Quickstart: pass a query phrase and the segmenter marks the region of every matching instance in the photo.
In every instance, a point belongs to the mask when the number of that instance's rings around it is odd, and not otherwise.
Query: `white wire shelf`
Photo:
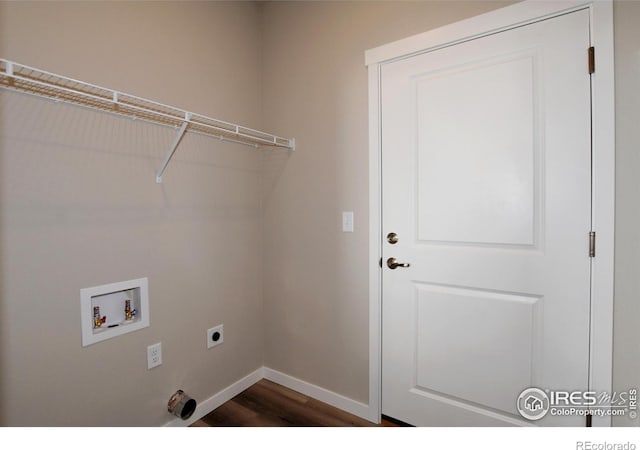
[[[288,139],[268,133],[173,107],[135,96],[62,76],[0,58],[0,88],[24,93],[46,98],[58,102],[64,102],[175,128],[177,132],[173,143],[156,175],[156,182],[161,183],[163,175],[185,132],[188,131],[211,136],[220,140],[251,146],[258,148],[262,146],[280,147],[295,150],[295,139]]]

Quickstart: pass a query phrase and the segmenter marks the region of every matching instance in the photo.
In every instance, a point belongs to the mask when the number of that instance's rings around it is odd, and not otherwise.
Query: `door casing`
[[[595,73],[591,76],[592,123],[592,230],[596,232],[596,255],[592,261],[589,384],[590,390],[612,392],[614,243],[615,163],[613,25],[613,6],[611,0],[540,2],[528,0],[520,3],[369,50],[365,53],[369,76],[369,233],[369,302],[369,392],[368,419],[377,423],[381,421],[381,329],[382,273],[379,263],[382,252],[381,178],[380,67],[384,64],[423,53],[581,9],[589,9],[591,29],[591,45],[595,47]],[[611,417],[593,417],[592,426],[611,426]],[[585,70],[587,70],[587,49],[585,49]],[[588,236],[585,236],[585,249],[588,242]]]

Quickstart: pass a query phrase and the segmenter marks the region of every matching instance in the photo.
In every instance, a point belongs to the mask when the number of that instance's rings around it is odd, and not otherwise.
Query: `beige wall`
[[[637,235],[640,228],[640,104],[640,16],[640,1],[619,1],[614,4],[616,109],[616,214],[614,347],[614,390],[623,391],[633,387],[640,388],[640,240]],[[640,417],[633,421],[626,417],[613,419],[616,426],[640,426]]]
[[[367,282],[368,216],[367,81],[362,53],[367,49],[504,5],[484,2],[339,2],[317,3],[275,2],[264,7],[264,127],[295,135],[299,148],[287,163],[270,195],[265,214],[265,271],[266,365],[366,403],[368,395],[368,295]],[[617,186],[616,203],[616,279],[614,351],[614,390],[621,391],[640,386],[640,301],[640,242],[637,231],[640,227],[639,151],[640,89],[640,1],[615,1]],[[343,210],[355,210],[355,234],[340,233],[340,215]],[[626,417],[614,420],[616,426],[640,424],[640,419],[630,420]]]
[[[262,236],[260,178],[261,155],[252,148],[222,144],[205,137],[187,136],[167,170],[164,184],[156,185],[154,174],[174,138],[172,130],[3,91],[0,95],[0,407],[0,425],[125,425],[150,426],[164,424],[173,418],[165,411],[169,396],[180,387],[201,402],[262,365]],[[260,8],[254,3],[48,2],[1,2],[0,7],[0,55],[5,58],[249,126],[260,127]],[[79,289],[139,277],[149,277],[151,327],[87,347],[81,348]],[[206,329],[220,323],[225,323],[225,344],[209,352],[205,345]],[[162,341],[164,365],[150,371],[146,369],[146,346]]]
[[[213,144],[208,138],[187,137],[167,172],[163,186],[156,185],[152,177],[172,138],[171,131],[0,91],[0,425],[159,425],[171,419],[164,410],[170,394],[180,387],[201,401],[263,364],[359,401],[368,402],[368,158],[366,49],[503,6],[504,2],[390,2],[146,3],[0,3],[0,56],[188,109],[297,138],[298,148],[290,157],[279,151],[258,152]],[[622,390],[638,384],[640,355],[637,299],[640,250],[635,232],[640,226],[637,183],[640,58],[640,1],[615,4],[616,49],[617,179],[616,306],[614,388]],[[80,347],[79,288],[145,276],[150,278],[151,328],[84,348]],[[204,349],[204,330],[224,321],[226,344],[212,352]],[[163,342],[164,365],[147,372],[145,346]],[[355,211],[355,233],[340,232],[342,210]],[[616,425],[632,424],[620,418]]]
[[[275,2],[264,5],[263,74],[263,118],[265,129],[296,136],[297,149],[284,166],[267,199],[265,215],[265,365],[362,402],[368,403],[368,201],[368,127],[367,70],[364,64],[364,50],[503,6],[504,2]],[[341,211],[355,211],[355,233],[341,233]]]

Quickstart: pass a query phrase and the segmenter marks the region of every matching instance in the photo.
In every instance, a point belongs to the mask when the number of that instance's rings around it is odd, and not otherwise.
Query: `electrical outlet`
[[[147,347],[147,352],[148,370],[158,366],[162,364],[162,352],[161,343],[157,343]]]
[[[211,348],[218,345],[223,343],[223,324],[216,326],[207,330],[207,348]]]

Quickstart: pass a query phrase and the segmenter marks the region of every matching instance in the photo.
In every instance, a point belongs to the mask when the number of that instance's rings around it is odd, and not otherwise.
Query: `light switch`
[[[353,232],[354,230],[354,213],[351,211],[346,211],[342,212],[342,231],[345,232]]]

